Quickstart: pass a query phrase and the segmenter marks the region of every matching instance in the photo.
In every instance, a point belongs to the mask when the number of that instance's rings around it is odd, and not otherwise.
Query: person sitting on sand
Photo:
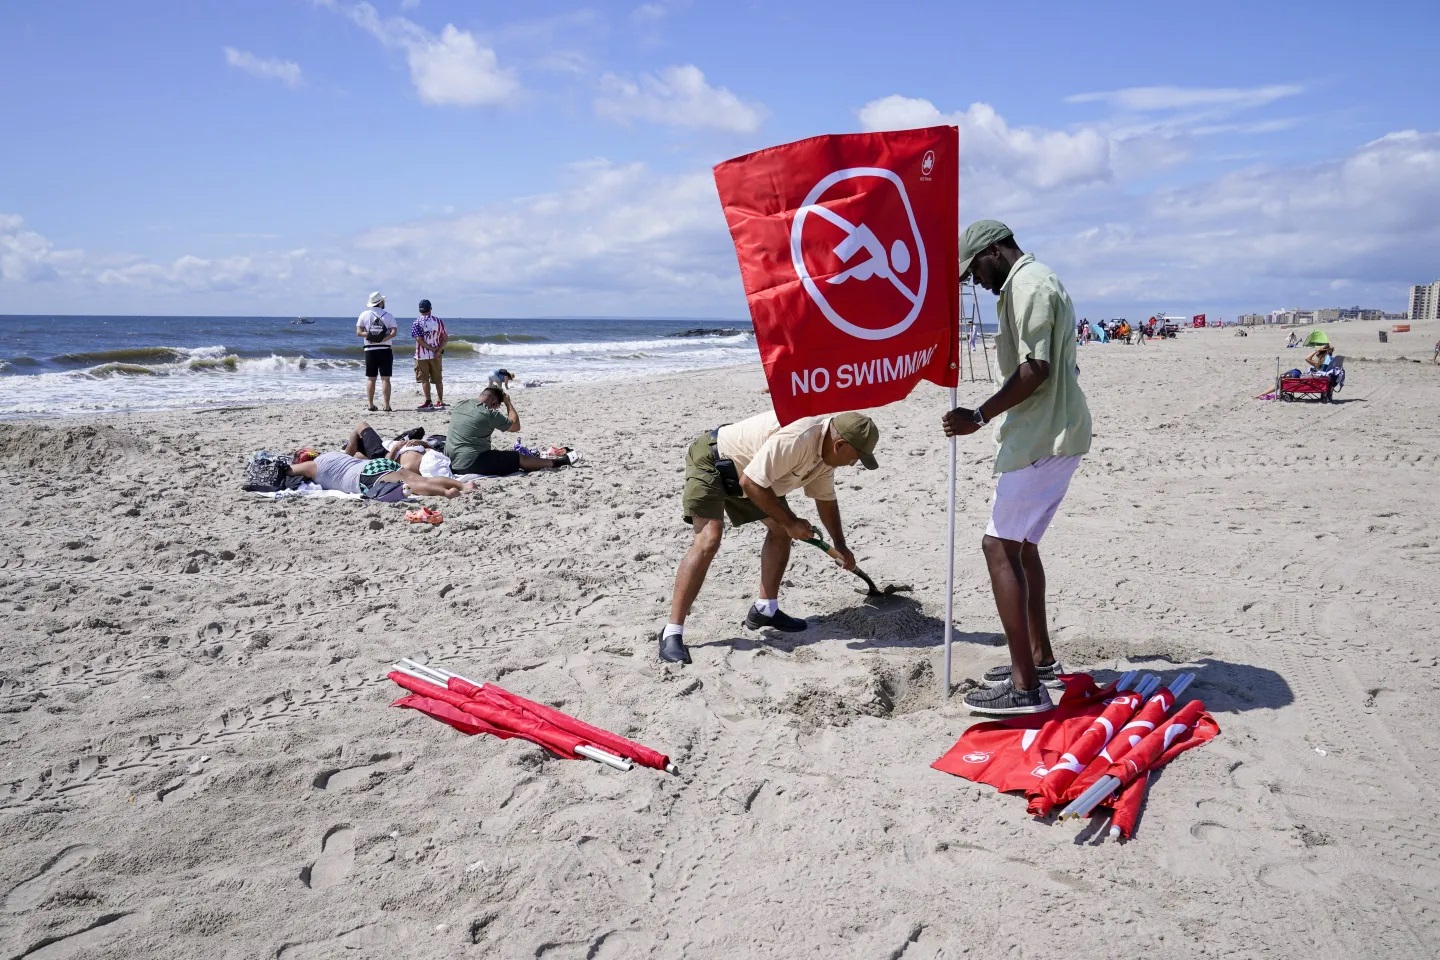
[[[668,622],[658,638],[660,660],[689,664],[692,658],[684,642],[684,624],[721,544],[726,515],[734,526],[760,520],[768,530],[761,551],[760,596],[747,612],[744,624],[749,629],[771,628],[785,632],[805,631],[807,621],[787,615],[778,608],[779,587],[789,559],[792,540],[807,540],[815,536],[812,524],[795,516],[784,497],[799,488],[815,501],[818,514],[847,570],[854,570],[856,560],[846,544],[833,481],[834,468],[862,463],[866,469],[877,469],[874,453],[879,431],[871,418],[855,413],[800,419],[781,428],[775,413],[767,412],[702,433],[690,443],[685,458],[685,476],[682,504],[684,521],[692,526],[693,540],[677,570]]]
[[[492,450],[492,434],[496,431],[515,433],[520,430],[520,418],[508,394],[494,386],[488,386],[475,398],[467,398],[453,407],[445,449],[456,475],[475,474],[490,476],[505,476],[520,472],[528,472],[574,465],[580,462],[579,454],[571,450],[559,458],[544,458],[509,450]]]
[[[1333,345],[1327,343],[1321,345],[1305,359],[1310,368],[1307,374],[1314,375],[1328,374],[1332,367],[1334,350]]]
[[[362,495],[381,482],[402,482],[414,495],[454,497],[475,489],[475,483],[462,483],[452,479],[426,477],[389,458],[383,441],[369,424],[362,421],[357,424],[343,451],[315,454],[314,450],[304,449],[297,451],[290,466],[290,472],[320,485],[322,489]]]

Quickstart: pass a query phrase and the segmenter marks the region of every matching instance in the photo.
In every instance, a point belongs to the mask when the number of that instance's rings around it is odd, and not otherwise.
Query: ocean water
[[[312,323],[273,317],[96,317],[0,316],[0,417],[221,406],[363,396],[363,342],[354,335],[355,318],[314,318]],[[445,319],[450,342],[445,357],[446,397],[452,402],[472,393],[497,366],[511,370],[523,387],[652,375],[759,361],[752,330],[745,321],[693,319]],[[412,341],[407,337],[411,316],[396,315],[402,332],[395,342],[394,405],[413,405]]]

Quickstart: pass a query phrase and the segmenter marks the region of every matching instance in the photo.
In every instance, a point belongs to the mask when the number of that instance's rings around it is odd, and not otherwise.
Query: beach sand
[[[880,471],[841,471],[838,487],[852,547],[872,577],[916,588],[885,606],[866,606],[855,581],[816,551],[796,546],[782,601],[812,624],[801,636],[756,636],[738,626],[758,581],[758,527],[729,534],[688,627],[695,665],[662,667],[653,648],[688,532],[678,519],[684,445],[700,430],[768,407],[758,368],[517,393],[527,444],[572,443],[592,458],[580,468],[491,483],[465,501],[433,501],[446,517],[438,529],[405,523],[401,509],[330,500],[271,502],[240,492],[241,465],[253,450],[340,442],[360,402],[0,423],[0,618],[0,956],[29,958],[628,957],[1035,957],[1420,958],[1440,953],[1436,667],[1440,653],[1440,525],[1435,517],[1440,369],[1429,362],[1439,323],[1378,343],[1376,323],[1325,326],[1346,358],[1349,382],[1336,405],[1261,402],[1276,365],[1300,366],[1305,350],[1283,350],[1284,331],[1186,331],[1176,341],[1081,348],[1082,381],[1095,414],[1095,442],[1044,545],[1055,646],[1066,664],[1108,679],[1125,668],[1198,673],[1194,687],[1224,731],[1157,777],[1134,841],[1110,843],[1100,827],[1032,821],[1022,800],[929,769],[975,717],[940,693],[945,525],[944,391],[928,385],[880,412]],[[680,776],[557,760],[525,742],[466,736],[389,703],[401,693],[384,675],[399,656],[420,656],[551,704],[670,753]],[[987,431],[961,444],[955,666],[957,684],[1006,659],[978,546],[987,515],[993,449]],[[374,415],[381,435],[445,424],[443,416]],[[982,400],[989,385],[962,383],[962,403]]]

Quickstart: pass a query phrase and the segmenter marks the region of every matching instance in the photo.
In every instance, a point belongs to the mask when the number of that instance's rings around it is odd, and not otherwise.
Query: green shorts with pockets
[[[728,515],[732,525],[737,526],[765,519],[767,515],[758,505],[746,498],[727,495],[715,464],[716,452],[712,435],[708,431],[698,436],[690,445],[686,452],[683,498],[683,520],[690,524],[694,518],[722,519]]]

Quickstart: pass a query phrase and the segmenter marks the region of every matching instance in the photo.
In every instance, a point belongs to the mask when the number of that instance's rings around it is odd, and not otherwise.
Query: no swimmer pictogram
[[[810,298],[834,327],[857,338],[871,341],[889,339],[907,330],[922,311],[928,280],[928,266],[923,241],[902,179],[892,171],[881,167],[855,167],[833,171],[815,184],[796,213],[791,230],[791,256],[797,274]]]

